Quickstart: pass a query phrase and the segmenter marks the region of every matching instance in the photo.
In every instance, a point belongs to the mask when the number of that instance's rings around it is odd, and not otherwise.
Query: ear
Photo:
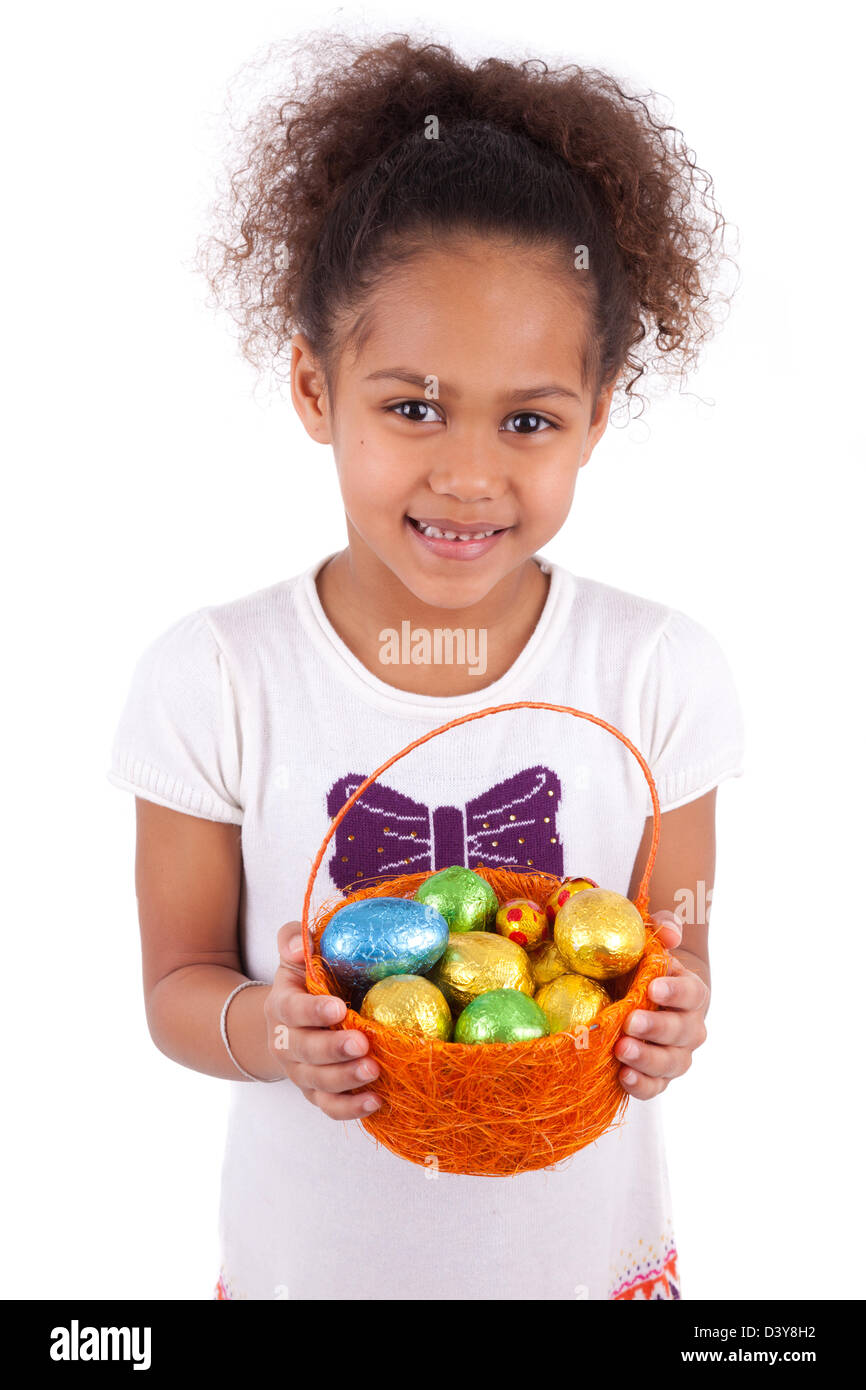
[[[580,468],[587,463],[596,445],[604,433],[608,423],[615,381],[611,382],[600,390],[597,397],[595,407],[579,465]]]
[[[302,332],[293,334],[291,352],[291,394],[295,409],[308,434],[317,442],[327,444],[332,442],[330,416],[324,372],[313,351],[309,341]]]

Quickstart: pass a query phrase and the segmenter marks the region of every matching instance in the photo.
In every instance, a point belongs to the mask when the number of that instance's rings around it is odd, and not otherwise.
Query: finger
[[[281,958],[287,958],[287,953],[295,942],[302,942],[302,926],[300,922],[291,921],[282,925],[277,933],[277,947]]]
[[[304,1063],[296,1063],[291,1067],[290,1078],[302,1089],[311,1089],[331,1093],[339,1093],[353,1090],[375,1081],[379,1075],[379,1068],[374,1058],[366,1057],[360,1061],[346,1062],[327,1065],[312,1065]]]
[[[682,927],[674,912],[667,910],[662,911],[652,914],[649,920],[659,928],[657,934],[661,942],[667,950],[671,950],[680,945],[682,940]]]
[[[615,1055],[619,1061],[626,1063],[631,1070],[647,1076],[672,1078],[683,1074],[689,1069],[692,1059],[692,1052],[690,1048],[679,1046],[665,1046],[652,1043],[642,1043],[630,1038],[620,1038],[614,1048]]]
[[[645,1100],[651,1099],[665,1090],[669,1083],[667,1078],[648,1078],[628,1069],[623,1069],[620,1074],[620,1082],[629,1095],[636,1099]]]
[[[703,1018],[699,1010],[680,1011],[661,1009],[657,1011],[636,1010],[628,1016],[624,1028],[624,1033],[645,1042],[666,1045],[678,1045],[693,1048],[706,1041],[707,1031]]]
[[[341,1095],[318,1091],[307,1091],[303,1093],[331,1119],[348,1121],[362,1118],[366,1115],[374,1112],[381,1107],[381,1100],[370,1092],[361,1092],[349,1095]]]
[[[345,1018],[347,1007],[344,1001],[337,996],[327,995],[311,995],[305,989],[299,990],[291,980],[281,975],[278,970],[270,1003],[270,1017],[274,1024],[282,1023],[293,1029],[318,1029],[327,1031],[329,1027]]]
[[[278,995],[300,997],[309,995],[306,980],[306,968],[303,950],[303,938],[300,932],[300,923],[287,923],[278,934],[278,944],[280,951],[280,962],[274,980]],[[334,995],[311,996],[322,1000],[322,1009],[319,1013],[306,1011],[303,1020],[297,1020],[300,1026],[321,1026],[340,1021],[345,1016],[346,1008],[344,1002]],[[283,1020],[295,1026],[294,1018]],[[328,1000],[336,1001],[336,1006],[327,1004]]]
[[[286,1049],[292,1061],[313,1066],[319,1066],[335,1064],[364,1057],[369,1052],[369,1043],[365,1034],[358,1030],[348,1029],[309,1028],[301,1027],[287,1029]]]
[[[702,1010],[709,999],[709,990],[706,984],[695,972],[687,970],[680,961],[675,961],[679,969],[666,977],[654,980],[649,984],[648,994],[653,1003],[661,1004],[665,1009],[684,1010]]]

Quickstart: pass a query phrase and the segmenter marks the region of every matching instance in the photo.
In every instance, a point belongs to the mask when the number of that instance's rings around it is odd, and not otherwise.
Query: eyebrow
[[[515,389],[506,393],[504,399],[511,401],[556,396],[572,398],[580,402],[580,394],[555,382],[537,386]],[[416,386],[424,390],[432,373],[426,376],[406,368],[396,367],[374,371],[363,378],[368,381],[384,379],[400,380]],[[461,394],[459,390],[439,380],[439,391],[459,399]]]

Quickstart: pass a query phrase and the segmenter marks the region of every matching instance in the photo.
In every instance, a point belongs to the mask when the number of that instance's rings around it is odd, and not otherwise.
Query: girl
[[[605,73],[491,59],[470,68],[449,49],[400,36],[369,46],[354,40],[321,41],[307,88],[254,118],[232,196],[241,234],[223,241],[207,273],[238,316],[249,358],[290,356],[292,401],[310,437],[333,448],[346,515],[347,547],[264,589],[189,613],[155,639],[140,658],[114,743],[109,780],[136,794],[138,893],[148,1025],[157,1047],[181,1064],[232,1081],[222,1194],[220,1299],[677,1299],[681,1294],[658,1098],[704,1040],[709,988],[706,912],[713,876],[716,784],[742,770],[742,721],[728,665],[714,638],[686,614],[566,570],[538,553],[567,520],[577,477],[604,433],[615,388],[629,397],[650,362],[687,362],[709,329],[706,307],[721,221],[684,145]],[[362,1034],[329,1027],[346,1013],[343,1001],[307,995],[297,920],[311,861],[333,817],[369,772],[421,734],[465,712],[525,698],[565,704],[602,716],[628,735],[652,765],[664,815],[651,907],[672,955],[668,978],[652,986],[659,1012],[633,1011],[616,1050],[630,1103],[623,1123],[558,1167],[507,1178],[463,1177],[407,1163],[376,1144],[355,1121],[377,1106],[376,1068]],[[518,710],[475,721],[427,743],[391,769],[351,808],[321,868],[313,903],[370,876],[477,863],[530,865],[634,895],[649,845],[650,801],[636,761],[602,728],[547,712]]]

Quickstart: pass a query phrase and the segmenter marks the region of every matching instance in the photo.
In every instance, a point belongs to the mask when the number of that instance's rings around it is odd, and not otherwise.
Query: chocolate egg
[[[477,1044],[497,1042],[509,1043],[534,1040],[548,1035],[549,1027],[545,1014],[535,1001],[519,990],[504,988],[487,992],[475,998],[462,1012],[455,1026],[454,1043]]]
[[[560,976],[568,972],[569,968],[558,949],[554,941],[546,941],[530,952],[530,964],[535,985],[539,988]]]
[[[534,994],[534,983],[527,953],[518,945],[494,933],[480,932],[451,933],[445,950],[428,975],[443,993],[454,1014],[458,1014],[472,999],[485,992],[505,988],[515,989],[530,997]]]
[[[539,989],[535,996],[535,1001],[547,1017],[551,1033],[575,1030],[589,1025],[603,1008],[612,1002],[606,989],[595,980],[578,974],[563,974]]]
[[[592,888],[570,896],[557,913],[554,926],[554,940],[570,971],[599,980],[617,977],[632,969],[641,957],[645,947],[645,928],[641,914],[629,899],[611,890]]]
[[[549,935],[549,928],[546,916],[537,903],[525,898],[515,898],[507,901],[501,905],[496,915],[495,924],[498,933],[527,949],[533,948]]]
[[[493,929],[499,904],[495,892],[485,880],[468,868],[453,865],[432,875],[421,884],[414,895],[416,901],[425,903],[437,909],[445,919],[451,932],[485,931]]]
[[[549,925],[553,926],[557,912],[570,897],[589,888],[595,888],[599,887],[593,880],[583,877],[573,877],[563,880],[550,896],[545,908],[546,915]]]
[[[347,987],[370,984],[389,976],[399,974],[424,974],[439,958],[448,945],[448,926],[442,915],[431,906],[405,899],[388,897],[371,897],[349,903],[338,909],[328,923],[321,937],[320,949],[322,958],[340,984]]]
[[[366,994],[361,1005],[360,1014],[390,1027],[424,1038],[431,1038],[447,1041],[451,1038],[453,1026],[450,1010],[443,994],[430,980],[418,975],[396,974],[377,982]]]

